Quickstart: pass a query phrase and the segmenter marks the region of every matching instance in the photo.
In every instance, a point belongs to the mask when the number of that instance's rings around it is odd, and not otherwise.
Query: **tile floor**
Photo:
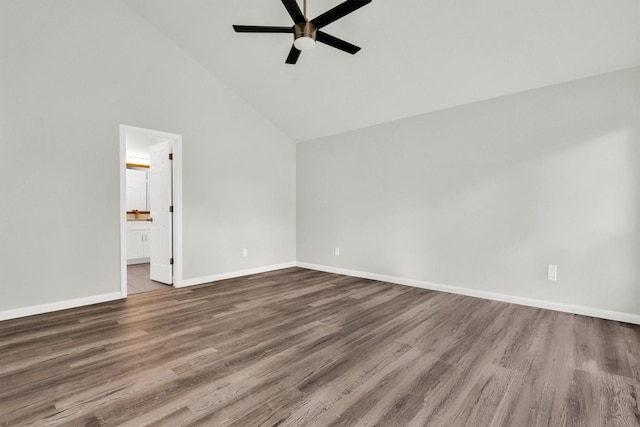
[[[162,289],[167,289],[172,288],[172,286],[163,284],[159,282],[153,281],[150,278],[150,264],[148,263],[143,264],[127,265],[127,275],[128,295]]]

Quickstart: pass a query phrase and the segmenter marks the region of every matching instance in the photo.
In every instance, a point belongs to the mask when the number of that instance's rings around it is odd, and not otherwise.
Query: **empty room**
[[[255,0],[0,0],[0,194],[3,200],[0,233],[0,426],[554,426],[640,426],[640,4],[638,0],[527,1]]]

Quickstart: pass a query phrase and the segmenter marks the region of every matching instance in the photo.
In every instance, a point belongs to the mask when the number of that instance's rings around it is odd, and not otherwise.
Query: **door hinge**
[[[169,160],[173,160],[173,153],[169,153],[168,156],[169,156]]]
[[[169,263],[169,264],[173,265],[174,263],[174,258],[170,258]]]
[[[172,206],[169,207],[169,212],[172,213],[173,213],[174,209],[174,207]]]

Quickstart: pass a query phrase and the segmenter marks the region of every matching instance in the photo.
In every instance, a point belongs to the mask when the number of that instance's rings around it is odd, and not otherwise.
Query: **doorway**
[[[181,241],[182,219],[181,211],[182,167],[182,136],[149,129],[120,125],[120,187],[121,293],[123,298],[130,294],[168,288],[179,285],[181,278]]]

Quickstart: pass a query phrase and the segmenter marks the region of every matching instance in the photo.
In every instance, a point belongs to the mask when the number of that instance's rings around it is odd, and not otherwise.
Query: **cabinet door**
[[[127,233],[127,259],[135,259],[147,257],[149,256],[145,254],[145,247],[146,243],[144,238],[147,233],[146,231],[133,230],[129,230]]]
[[[143,258],[149,258],[150,256],[150,240],[151,230],[146,230],[148,231],[144,231],[143,240]]]

